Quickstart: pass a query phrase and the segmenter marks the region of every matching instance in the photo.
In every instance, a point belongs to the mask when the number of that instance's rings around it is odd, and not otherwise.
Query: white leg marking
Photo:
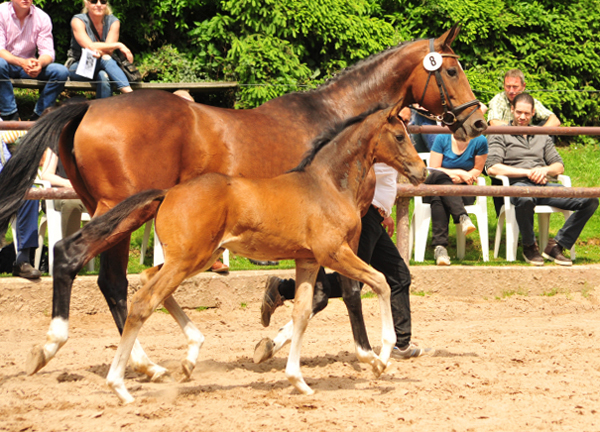
[[[378,294],[382,321],[382,348],[379,356],[384,365],[387,367],[392,350],[396,342],[396,337],[391,309],[391,291],[384,277],[381,273],[377,272],[379,285],[376,290]]]
[[[131,365],[136,372],[145,374],[154,382],[160,381],[164,378],[170,377],[167,369],[152,362],[146,354],[138,340],[136,339],[132,348],[130,357]]]
[[[62,318],[53,318],[49,330],[46,336],[46,342],[43,349],[45,361],[46,363],[55,356],[57,352],[68,340],[69,326],[69,321]]]
[[[283,326],[279,331],[277,335],[273,340],[274,344],[273,355],[286,345],[291,342],[293,333],[293,320],[291,320]]]
[[[188,350],[186,357],[182,363],[183,370],[187,378],[189,379],[198,359],[200,350],[205,338],[181,308],[172,295],[163,300],[163,304],[179,325],[181,328],[187,340]]]

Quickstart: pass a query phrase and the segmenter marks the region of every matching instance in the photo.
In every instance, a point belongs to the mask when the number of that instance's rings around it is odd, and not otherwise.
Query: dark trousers
[[[357,252],[358,257],[383,274],[391,289],[391,307],[397,339],[396,345],[402,348],[408,345],[411,339],[410,285],[411,281],[410,273],[392,240],[382,225],[383,218],[372,205],[362,220],[362,229]],[[338,298],[343,296],[337,272],[326,274],[322,267],[318,274],[313,301],[313,313],[317,313],[326,306],[328,298]],[[293,299],[295,295],[295,282],[292,278],[282,281],[279,287],[280,294],[286,299]]]
[[[557,198],[511,197],[511,202],[515,207],[515,213],[518,226],[521,233],[523,245],[529,246],[535,243],[534,224],[534,207],[537,205],[547,205],[574,212],[567,220],[554,238],[559,245],[566,249],[571,249],[587,222],[594,213],[598,206],[599,201],[598,198]],[[520,181],[512,184],[516,186],[541,186],[529,181]],[[551,187],[563,187],[563,185],[549,183],[544,186]]]
[[[452,216],[454,223],[458,225],[460,216],[467,213],[465,209],[465,205],[472,205],[475,201],[476,197],[444,196],[432,196],[423,198],[423,202],[431,204],[432,236],[432,247],[441,246],[448,247],[448,229],[450,216]],[[426,184],[454,185],[450,177],[445,173],[441,171],[431,171],[424,183]]]
[[[35,200],[24,200],[17,213],[17,237],[18,249],[19,251],[26,248],[38,248],[38,229],[39,201]]]

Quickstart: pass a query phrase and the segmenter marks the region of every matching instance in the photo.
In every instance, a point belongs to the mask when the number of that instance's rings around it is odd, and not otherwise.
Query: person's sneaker
[[[563,247],[558,244],[554,239],[550,239],[542,255],[545,258],[551,261],[553,261],[557,264],[565,266],[572,266],[572,261],[563,255]]]
[[[523,245],[523,250],[522,255],[525,261],[530,264],[536,266],[544,266],[544,260],[539,251],[537,243],[533,243],[535,244],[529,246]]]
[[[470,218],[467,214],[464,214],[460,216],[459,221],[463,234],[466,236],[476,231],[476,227],[475,226],[472,222]]]
[[[408,346],[403,348],[395,347],[392,351],[391,356],[398,359],[408,359],[421,356],[428,355],[433,355],[435,351],[433,348],[422,348],[411,342]]]
[[[13,270],[12,274],[17,277],[21,277],[32,280],[39,279],[41,276],[41,272],[33,267],[27,262],[25,262],[18,264],[15,262],[13,265]]]
[[[436,262],[436,265],[441,266],[447,266],[451,264],[450,258],[446,249],[444,246],[439,245],[435,247],[434,254],[434,258]]]
[[[261,322],[264,327],[269,327],[271,316],[277,307],[283,305],[283,299],[279,292],[279,286],[282,281],[279,277],[273,276],[269,276],[266,282],[266,286],[261,307]]]

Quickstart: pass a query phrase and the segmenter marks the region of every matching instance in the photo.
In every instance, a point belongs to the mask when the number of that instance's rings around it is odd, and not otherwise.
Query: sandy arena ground
[[[456,297],[438,295],[412,296],[414,341],[437,349],[436,356],[393,362],[378,380],[367,367],[357,362],[346,312],[342,300],[332,300],[328,308],[310,323],[303,346],[302,371],[308,384],[317,392],[312,396],[302,396],[290,386],[284,375],[287,347],[265,364],[255,365],[252,360],[255,342],[273,333],[290,318],[292,305],[287,303],[275,313],[270,329],[264,329],[259,322],[259,302],[227,311],[220,308],[187,312],[207,338],[191,381],[154,384],[131,372],[126,382],[136,401],[123,407],[104,382],[118,342],[117,332],[108,313],[75,314],[71,321],[71,337],[55,359],[37,374],[29,377],[22,371],[30,346],[43,341],[50,317],[20,313],[0,315],[0,431],[32,431],[358,431],[419,430],[432,431],[600,431],[600,350],[599,301],[593,293],[513,296],[504,299]],[[140,339],[152,359],[171,370],[175,380],[180,379],[179,362],[184,356],[184,341],[179,329],[169,315],[157,311],[144,326]],[[380,323],[377,299],[364,300],[365,314],[373,346],[380,346]]]

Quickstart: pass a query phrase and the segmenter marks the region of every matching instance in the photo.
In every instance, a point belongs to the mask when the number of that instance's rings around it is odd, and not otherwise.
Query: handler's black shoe
[[[278,277],[274,276],[269,276],[266,282],[266,286],[261,307],[261,322],[264,327],[269,327],[271,316],[277,307],[283,305],[283,299],[279,292],[279,286],[282,280]]]
[[[13,276],[21,277],[32,280],[39,279],[41,276],[41,272],[33,267],[27,262],[25,262],[18,264],[15,262],[13,265],[13,273],[12,271]]]

